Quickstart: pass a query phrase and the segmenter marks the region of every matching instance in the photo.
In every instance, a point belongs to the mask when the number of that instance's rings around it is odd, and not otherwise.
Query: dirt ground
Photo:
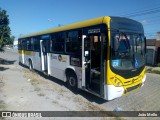
[[[88,100],[80,94],[78,94],[74,92],[67,88],[65,83],[55,79],[56,78],[50,78],[44,75],[38,73],[29,71],[28,69],[19,65],[18,64],[17,60],[13,60],[13,56],[7,55],[10,57],[7,57],[4,52],[4,56],[0,61],[0,111],[104,111],[108,110],[104,107],[94,102]],[[89,117],[91,118],[82,118],[85,119],[107,119],[105,118],[95,118]],[[8,120],[16,119],[19,120],[19,118],[5,118]],[[64,118],[67,119],[75,119],[75,118]],[[47,120],[52,118],[44,118],[47,119]],[[12,60],[8,60],[11,59],[12,56]],[[77,118],[76,119],[80,119],[81,118]],[[85,92],[82,93],[85,94]]]
[[[18,65],[18,55],[16,50],[6,50],[4,53],[0,52],[0,112],[3,111],[160,111],[160,106],[159,102],[160,96],[160,84],[159,79],[160,81],[160,75],[152,74],[147,72],[147,78],[144,87],[136,91],[134,91],[127,95],[111,101],[107,101],[102,99],[83,91],[74,92],[67,88],[66,84],[63,82],[54,78],[48,77],[39,73],[30,71],[26,68]],[[89,118],[81,117],[70,117],[66,118],[58,117],[52,118],[23,118],[23,120],[49,120],[60,119],[60,120],[67,119],[72,120],[79,119],[77,120],[85,119],[94,120],[117,119],[137,119],[135,118],[129,118],[109,117],[111,118],[105,117],[87,117]],[[20,120],[20,118],[5,118],[5,120]],[[107,113],[111,116],[115,114]],[[140,118],[145,119],[150,120],[150,118]]]

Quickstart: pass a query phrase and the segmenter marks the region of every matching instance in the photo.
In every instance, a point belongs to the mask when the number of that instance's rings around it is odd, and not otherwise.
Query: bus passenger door
[[[90,46],[90,40],[88,36],[84,35],[82,37],[82,87],[88,89],[89,89],[90,78],[91,76],[90,77],[91,63],[90,65],[91,61]]]
[[[86,88],[86,66],[87,64],[85,60],[85,51],[84,44],[86,43],[84,43],[86,39],[86,35],[83,35],[82,38],[82,88]],[[87,51],[86,50],[86,52],[87,52]]]
[[[47,57],[46,44],[46,40],[40,40],[40,48],[41,62],[41,69],[43,72],[47,72]]]
[[[83,35],[82,44],[82,87],[84,86],[85,88],[91,92],[101,96],[103,96],[104,92],[104,85],[105,73],[104,75],[105,69],[104,65],[105,63],[104,50],[105,46],[104,42],[105,40],[104,35],[100,34],[93,34],[89,35]]]

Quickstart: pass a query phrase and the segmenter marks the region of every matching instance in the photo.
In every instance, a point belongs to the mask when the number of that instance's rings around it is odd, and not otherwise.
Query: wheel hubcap
[[[75,86],[76,82],[75,78],[74,77],[70,77],[69,80],[70,85],[73,87]]]

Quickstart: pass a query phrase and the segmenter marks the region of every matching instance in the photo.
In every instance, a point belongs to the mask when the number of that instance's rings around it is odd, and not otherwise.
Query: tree
[[[12,35],[8,41],[7,40],[7,44],[13,44],[14,40],[15,40],[15,36]]]
[[[2,49],[4,45],[8,44],[11,39],[10,37],[11,33],[11,31],[9,25],[9,15],[7,15],[7,11],[6,10],[2,10],[0,7],[0,49]]]

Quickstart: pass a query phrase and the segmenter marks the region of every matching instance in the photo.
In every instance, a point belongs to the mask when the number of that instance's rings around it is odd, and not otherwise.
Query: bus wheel
[[[33,67],[32,62],[33,61],[29,60],[29,70],[32,71],[33,71]]]
[[[67,77],[67,81],[69,88],[73,89],[77,89],[78,84],[77,81],[77,77],[75,73],[73,72],[69,72],[71,73],[68,73]]]

